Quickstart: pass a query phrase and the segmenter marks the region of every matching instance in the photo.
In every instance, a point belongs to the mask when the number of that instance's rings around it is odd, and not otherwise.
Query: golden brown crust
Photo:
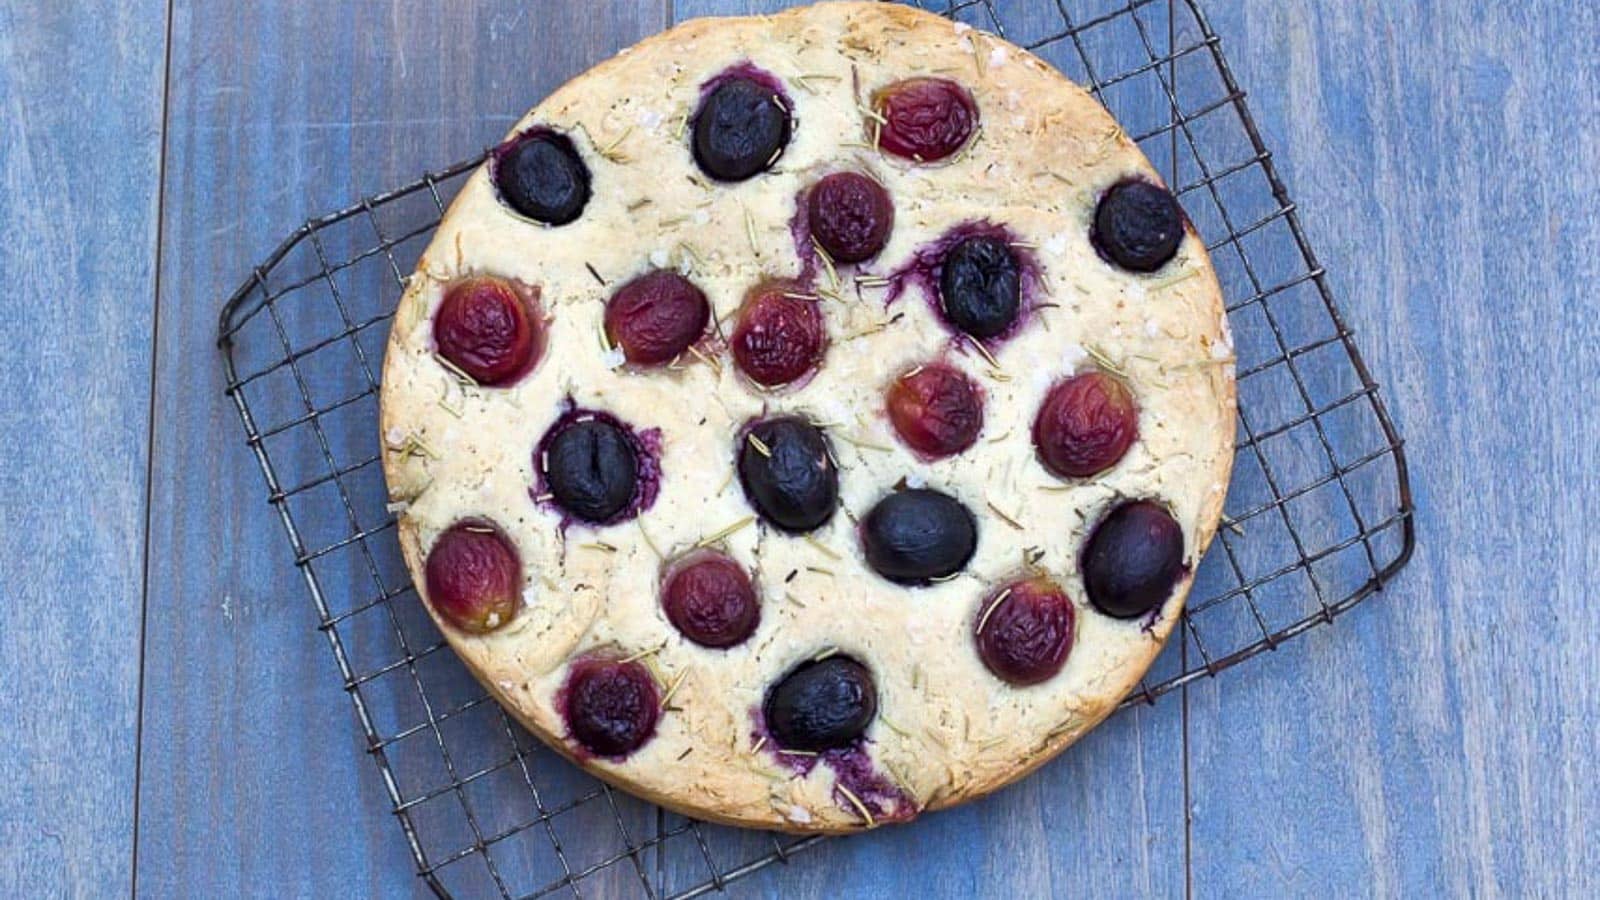
[[[468,667],[528,730],[571,757],[553,701],[570,657],[598,647],[662,648],[648,660],[666,678],[682,679],[676,706],[651,742],[624,762],[586,761],[589,771],[637,795],[699,819],[799,832],[859,830],[858,813],[839,800],[826,765],[801,778],[754,744],[749,716],[770,678],[821,647],[836,646],[867,659],[878,678],[883,715],[869,732],[871,761],[928,810],[983,795],[1032,771],[1102,720],[1136,684],[1175,624],[1188,584],[1177,590],[1152,628],[1105,618],[1083,604],[1075,551],[1092,522],[1120,496],[1159,496],[1175,509],[1196,563],[1216,530],[1231,464],[1235,386],[1220,293],[1201,242],[1191,233],[1174,262],[1155,276],[1128,276],[1100,263],[1084,238],[1095,196],[1124,176],[1160,177],[1099,105],[1044,63],[1005,42],[903,5],[828,2],[763,18],[694,20],[641,43],[560,88],[524,119],[569,131],[595,173],[596,195],[579,223],[545,230],[506,214],[479,171],[453,203],[400,303],[386,356],[380,417],[391,498],[407,504],[397,529],[410,572],[419,574],[431,536],[464,515],[489,515],[509,531],[524,556],[531,593],[521,616],[495,634],[474,638],[438,623]],[[948,359],[984,381],[992,423],[966,460],[924,466],[896,445],[875,414],[881,380],[947,343],[938,323],[915,290],[893,307],[904,318],[885,330],[880,303],[825,304],[834,341],[819,377],[802,391],[766,397],[704,364],[668,374],[612,371],[593,337],[604,296],[585,263],[615,284],[655,264],[687,267],[723,317],[759,274],[795,274],[800,266],[786,237],[797,189],[842,161],[870,169],[889,187],[899,206],[895,237],[871,272],[889,272],[952,224],[986,217],[1027,240],[1058,306],[1001,350],[1002,381],[977,357],[947,350]],[[747,647],[711,652],[679,640],[655,609],[656,548],[669,555],[748,512],[736,486],[726,486],[729,435],[764,406],[850,423],[833,430],[844,476],[844,510],[858,513],[900,477],[912,473],[967,499],[981,516],[990,502],[1028,526],[1021,536],[989,516],[971,577],[913,592],[887,586],[856,561],[847,521],[818,532],[829,553],[747,528],[727,539],[726,550],[759,573],[764,625]],[[531,449],[565,395],[665,431],[663,494],[638,523],[606,530],[613,553],[582,549],[590,534],[562,535],[552,514],[530,503]],[[515,390],[464,390],[431,358],[429,319],[445,284],[477,272],[541,283],[553,328],[547,359]],[[705,189],[688,181],[693,169],[677,123],[707,77],[746,58],[784,80],[795,106],[796,136],[774,172],[737,186]],[[1141,401],[1141,441],[1123,463],[1097,480],[1060,489],[1032,463],[1023,418],[1052,380],[1088,363],[1091,351],[1125,370]],[[1049,683],[1017,691],[986,675],[971,648],[970,630],[985,586],[1015,573],[1023,545],[1049,544],[1041,566],[1067,585],[1080,611],[1077,642],[1066,669]],[[960,79],[979,100],[982,138],[956,161],[939,167],[906,166],[847,143],[866,134],[847,85],[859,78],[862,90],[921,73]],[[785,572],[834,569],[784,587]]]

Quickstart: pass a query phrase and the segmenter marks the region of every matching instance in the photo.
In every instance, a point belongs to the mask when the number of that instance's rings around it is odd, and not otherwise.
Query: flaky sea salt
[[[664,249],[659,248],[652,251],[650,255],[650,263],[656,268],[666,268],[670,262],[670,254]]]
[[[1088,354],[1084,347],[1075,343],[1070,343],[1063,346],[1061,352],[1062,363],[1065,368],[1070,369],[1074,368],[1088,358]]]
[[[614,347],[602,354],[601,361],[609,369],[614,370],[623,366],[626,362],[626,357],[623,351],[619,347]]]

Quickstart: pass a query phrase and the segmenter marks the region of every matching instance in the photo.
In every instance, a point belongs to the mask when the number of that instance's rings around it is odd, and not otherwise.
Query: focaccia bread
[[[1035,769],[1102,720],[1136,684],[1171,631],[1220,514],[1233,454],[1233,352],[1218,285],[1202,244],[1152,166],[1100,105],[1044,62],[995,37],[898,4],[823,3],[765,17],[694,20],[647,40],[571,81],[531,111],[462,187],[412,276],[394,319],[381,386],[383,461],[404,554],[424,604],[456,651],[497,700],[533,733],[605,780],[691,816],[763,828],[834,833],[902,819],[989,793]]]

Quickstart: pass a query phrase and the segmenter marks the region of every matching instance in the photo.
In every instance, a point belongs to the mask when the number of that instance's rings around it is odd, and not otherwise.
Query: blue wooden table
[[[0,896],[390,896],[422,893],[237,426],[214,347],[217,306],[265,252],[302,219],[473,153],[561,80],[678,18],[785,5],[731,0],[239,3],[222,0],[82,0],[67,4],[0,2],[0,317],[13,331],[0,390],[0,714],[8,788],[0,793]],[[860,839],[831,842],[733,887],[737,895],[878,894],[895,888],[941,896],[1600,895],[1600,636],[1590,607],[1600,591],[1600,417],[1593,409],[1600,380],[1600,5],[1578,2],[1466,4],[1427,0],[1213,0],[1206,5],[1410,449],[1421,539],[1415,562],[1378,598],[1268,655],[1116,718],[1041,774],[982,803]],[[630,882],[600,878],[587,893],[622,893]]]

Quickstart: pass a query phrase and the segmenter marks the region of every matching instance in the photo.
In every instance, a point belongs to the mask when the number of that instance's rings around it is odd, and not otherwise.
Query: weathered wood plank
[[[1393,588],[1335,625],[1191,691],[1194,890],[1200,896],[1594,896],[1600,863],[1592,829],[1600,810],[1594,724],[1600,710],[1593,674],[1600,643],[1586,610],[1600,585],[1600,550],[1588,515],[1600,498],[1600,426],[1591,410],[1600,364],[1595,284],[1600,155],[1594,133],[1600,82],[1592,62],[1600,21],[1594,4],[1300,3],[1207,3],[1339,295],[1409,442],[1420,520],[1419,556]]]
[[[0,518],[8,530],[0,551],[5,586],[0,604],[0,718],[6,737],[7,788],[0,797],[0,892],[9,896],[80,896],[127,893],[131,881],[150,378],[161,139],[165,4],[159,0],[74,4],[0,3],[0,219],[7,227],[0,249],[0,311],[14,336],[0,381]]]
[[[423,8],[410,3],[244,4],[198,0],[175,3],[160,342],[157,361],[150,591],[138,891],[155,896],[397,896],[423,891],[359,732],[311,606],[223,388],[214,328],[221,302],[285,233],[307,218],[477,152],[560,81],[663,25],[659,4],[621,4],[564,16],[518,1]],[[461,777],[510,749],[488,706],[445,725]],[[476,782],[468,797],[486,834],[535,815],[524,789],[501,772]],[[339,626],[355,666],[364,673],[401,657],[393,627],[381,609]],[[360,369],[348,342],[305,358],[300,367],[319,405],[361,381]],[[449,793],[414,813],[435,861],[470,842],[457,799]],[[425,720],[403,671],[363,687],[386,734]],[[389,750],[408,799],[447,781],[426,732]],[[378,449],[370,402],[320,420],[341,463]],[[290,502],[308,545],[320,546],[350,530],[332,487]],[[336,608],[348,609],[372,593],[361,558],[339,553],[315,564]],[[611,818],[602,801],[556,819],[575,870],[606,845],[595,830]],[[496,846],[498,868],[513,893],[533,890],[555,875],[555,863],[507,841]],[[323,464],[307,425],[267,442],[287,487]],[[296,345],[339,320],[320,284],[282,311],[285,328]],[[287,369],[250,396],[263,427],[304,412]],[[358,266],[338,282],[355,316],[393,300],[379,272]],[[442,651],[416,663],[435,700],[475,690],[452,656]],[[382,513],[381,476],[370,466],[343,479],[368,526]],[[480,857],[439,873],[466,897],[493,886]],[[270,328],[239,336],[244,370],[281,351]],[[634,876],[625,864],[583,882],[586,895],[620,893]],[[414,652],[432,641],[407,595],[394,602]],[[579,781],[547,761],[546,803],[557,804]],[[623,804],[634,841],[651,836],[654,813]],[[375,237],[348,232],[325,245],[329,257],[347,256]],[[373,553],[393,578],[393,535],[374,536]],[[382,327],[361,336],[368,353],[381,353]],[[315,260],[309,245],[291,266]]]

